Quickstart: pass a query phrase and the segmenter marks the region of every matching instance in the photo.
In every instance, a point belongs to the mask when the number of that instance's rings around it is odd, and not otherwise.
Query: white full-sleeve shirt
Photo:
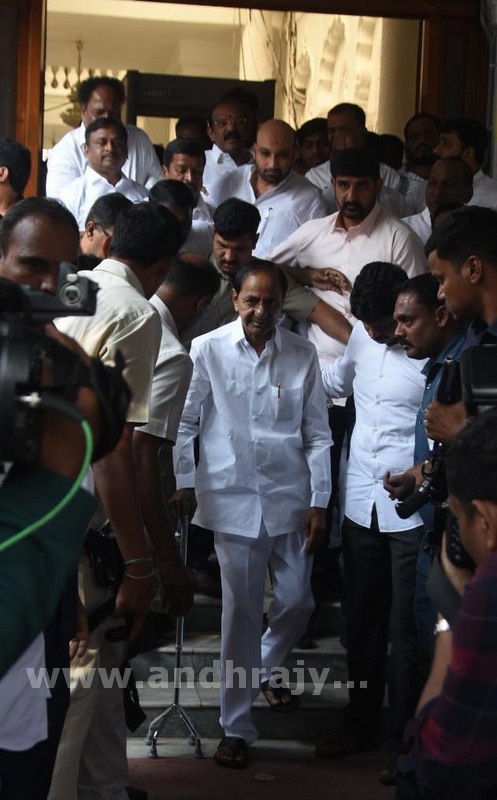
[[[229,172],[240,169],[230,154],[221,150],[215,143],[211,149],[205,151],[206,161],[203,174],[203,185],[207,193],[205,200],[215,208],[224,198],[220,198],[219,189],[219,183],[225,176]]]
[[[356,322],[344,354],[321,373],[326,393],[330,398],[348,396],[353,392],[356,411],[356,420],[352,436],[345,481],[345,515],[356,524],[370,528],[372,508],[376,506],[380,531],[385,532],[408,530],[423,524],[418,512],[404,521],[396,514],[395,505],[383,487],[383,477],[387,471],[398,475],[413,466],[416,418],[424,389],[425,379],[421,371],[427,360],[411,360],[399,346],[391,347],[376,342],[369,336],[361,322]]]
[[[230,197],[235,197],[253,205],[259,210],[261,220],[258,230],[258,240],[252,255],[261,258],[267,257],[277,245],[284,241],[307,220],[326,216],[326,207],[319,191],[302,176],[292,171],[282,182],[257,197],[250,182],[256,167],[252,165],[246,165],[226,174],[220,181],[218,186],[219,196],[222,201]]]
[[[308,170],[305,175],[306,179],[321,190],[329,189],[331,182],[331,168],[329,159],[321,164]],[[384,185],[400,192],[401,178],[397,171],[385,164],[381,162],[379,166],[380,176]]]
[[[84,153],[85,135],[85,127],[82,122],[79,127],[68,132],[63,137],[49,152],[47,167],[46,194],[49,197],[59,198],[62,190],[73,181],[83,175],[88,162]],[[126,125],[128,156],[122,171],[127,177],[148,189],[163,178],[159,161],[152,143],[145,131],[132,125]]]
[[[59,199],[73,215],[77,221],[79,230],[84,232],[86,219],[95,201],[102,196],[118,192],[123,195],[132,202],[139,202],[148,198],[148,192],[144,187],[123,175],[116,184],[111,184],[106,178],[99,174],[88,165],[83,175],[70,183],[60,192]]]
[[[339,270],[349,279],[351,286],[364,265],[374,261],[390,262],[402,267],[410,278],[427,271],[427,263],[421,242],[406,224],[388,214],[377,204],[361,223],[346,230],[342,225],[339,213],[320,219],[308,221],[298,229],[284,242],[272,251],[271,259],[277,263],[294,267],[334,268]],[[329,336],[315,323],[310,323],[307,336],[316,346],[321,366],[332,363],[334,359],[343,354],[345,347],[341,342]],[[325,302],[339,311],[353,324],[355,320],[350,311],[349,293],[340,294],[330,290],[321,290],[313,287],[313,291]]]
[[[422,212],[409,216],[403,218],[403,220],[414,232],[425,245],[432,232],[432,223],[430,213],[427,206]]]
[[[285,329],[278,328],[259,357],[245,337],[240,318],[233,322],[193,340],[191,352],[194,370],[173,454],[178,488],[195,488],[198,505],[194,521],[208,529],[256,538],[263,520],[270,537],[304,530],[306,510],[312,506],[326,508],[331,493],[330,452],[331,439],[325,397],[315,350],[309,342]],[[195,470],[194,439],[199,433],[199,462]]]
[[[497,182],[487,175],[480,169],[473,175],[473,196],[467,205],[474,205],[491,208],[497,211]]]

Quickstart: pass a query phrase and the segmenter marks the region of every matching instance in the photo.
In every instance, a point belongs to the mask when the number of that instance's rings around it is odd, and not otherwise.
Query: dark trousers
[[[388,678],[390,717],[389,736],[391,752],[398,752],[401,748],[404,726],[413,715],[419,694],[419,670],[416,626],[413,608],[416,574],[416,560],[422,528],[399,532],[383,533],[379,531],[376,512],[373,508],[371,528],[362,527],[346,518],[343,527],[342,542],[346,591],[346,617],[348,677],[354,684],[349,690],[349,703],[345,715],[345,726],[356,734],[367,737],[376,735],[381,723],[381,712],[387,675],[387,652],[390,629],[391,647]]]

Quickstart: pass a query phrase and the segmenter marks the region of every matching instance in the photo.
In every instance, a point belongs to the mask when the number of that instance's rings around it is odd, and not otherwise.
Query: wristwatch
[[[446,632],[450,630],[450,626],[448,622],[445,618],[440,618],[436,623],[433,631],[435,636],[441,633]]]

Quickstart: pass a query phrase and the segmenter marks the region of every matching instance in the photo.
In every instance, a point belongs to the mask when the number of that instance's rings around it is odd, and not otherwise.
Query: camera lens
[[[81,303],[82,298],[82,294],[80,286],[73,284],[67,284],[63,286],[60,292],[60,298],[65,304],[73,306]]]

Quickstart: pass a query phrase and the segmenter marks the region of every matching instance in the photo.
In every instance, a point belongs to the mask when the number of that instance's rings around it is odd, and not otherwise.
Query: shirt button
[[[380,373],[379,376],[379,378],[383,378],[384,377],[383,373]]]
[[[375,453],[374,452],[372,457],[374,458],[377,458],[377,454]]]
[[[377,400],[376,403],[376,405],[381,405],[381,400]]]

